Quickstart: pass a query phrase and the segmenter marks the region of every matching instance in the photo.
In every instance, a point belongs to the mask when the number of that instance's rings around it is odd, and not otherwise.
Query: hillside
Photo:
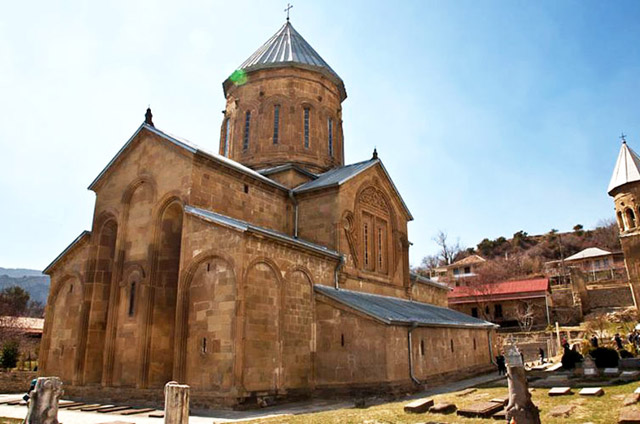
[[[29,293],[31,300],[45,304],[49,293],[50,281],[49,276],[42,274],[41,271],[26,269],[18,269],[4,268],[0,267],[0,290],[13,286],[19,286]]]

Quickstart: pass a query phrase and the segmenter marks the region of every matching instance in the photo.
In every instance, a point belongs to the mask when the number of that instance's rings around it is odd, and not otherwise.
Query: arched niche
[[[47,353],[45,373],[57,376],[65,383],[69,384],[74,380],[75,365],[79,342],[80,319],[83,299],[83,286],[78,276],[67,276],[62,279],[60,283],[56,285],[56,289],[52,297],[47,319],[51,321],[50,328],[48,332],[50,338]]]
[[[315,338],[313,332],[314,313],[313,294],[313,285],[307,270],[300,268],[296,268],[287,273],[284,284],[282,307],[282,335],[283,351],[284,387],[288,389],[299,388],[309,388],[313,381],[311,352],[315,350]]]
[[[148,366],[148,386],[153,387],[161,387],[172,379],[174,352],[174,343],[176,308],[178,285],[183,219],[183,209],[181,204],[177,199],[168,203],[161,209],[157,222],[156,235],[156,252],[154,279],[151,283],[154,287],[151,293],[153,297],[151,312],[151,317],[147,317],[146,322],[151,324],[150,351],[150,358]]]
[[[234,356],[234,331],[236,296],[236,281],[232,265],[221,257],[214,256],[205,258],[198,263],[186,288],[187,300],[187,331],[185,347],[183,354],[185,365],[185,382],[195,389],[206,390],[230,390],[232,383]]]
[[[107,216],[102,222],[97,233],[95,255],[95,271],[93,277],[93,288],[85,354],[84,375],[84,381],[88,384],[96,384],[101,382],[102,376],[107,317],[107,313],[109,305],[110,289],[113,276],[116,251],[116,245],[118,230],[117,220],[112,216]]]
[[[281,360],[280,345],[280,337],[281,285],[277,268],[270,260],[260,260],[249,265],[244,280],[244,297],[245,301],[244,330],[243,385],[247,391],[264,391],[275,390],[280,387],[280,364]]]

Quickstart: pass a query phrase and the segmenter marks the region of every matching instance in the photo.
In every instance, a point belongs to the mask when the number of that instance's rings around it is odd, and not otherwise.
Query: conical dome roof
[[[623,141],[617,160],[608,188],[609,195],[614,189],[631,182],[640,181],[640,157]]]
[[[295,66],[314,70],[324,74],[335,83],[339,86],[343,99],[346,98],[346,94],[343,81],[339,76],[327,63],[294,28],[288,20],[274,35],[238,67],[238,68],[248,72],[261,69],[291,66]]]
[[[262,67],[283,64],[294,63],[312,66],[324,69],[339,78],[337,74],[293,27],[288,20],[274,35],[245,61],[240,65],[240,69],[251,70]]]

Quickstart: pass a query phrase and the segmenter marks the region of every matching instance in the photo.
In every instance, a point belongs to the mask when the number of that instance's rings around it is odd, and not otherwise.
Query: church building
[[[70,397],[161,402],[164,383],[173,380],[190,385],[192,402],[197,406],[232,406],[251,403],[263,397],[289,398],[329,392],[410,390],[491,370],[495,325],[447,308],[448,286],[410,273],[407,224],[413,217],[377,153],[349,165],[344,162],[342,104],[347,96],[344,82],[288,21],[223,83],[226,104],[216,153],[155,127],[150,109],[142,124],[88,187],[97,195],[91,230],[82,232],[44,271],[52,277],[40,355],[40,375],[60,376]]]

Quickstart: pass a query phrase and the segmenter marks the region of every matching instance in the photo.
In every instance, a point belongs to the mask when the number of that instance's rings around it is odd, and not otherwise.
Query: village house
[[[407,223],[414,219],[377,152],[350,165],[344,162],[342,103],[347,98],[344,82],[288,21],[222,84],[226,102],[216,153],[157,128],[149,109],[142,124],[89,186],[96,195],[92,229],[81,233],[44,271],[52,277],[40,355],[41,374],[61,377],[66,395],[86,399],[162,401],[162,386],[171,379],[191,386],[192,405],[206,407],[250,403],[265,397],[293,397],[319,392],[352,392],[410,390],[491,370],[494,324],[445,307],[449,287],[410,273]]]
[[[477,269],[487,261],[477,254],[473,254],[449,265],[437,267],[430,271],[430,278],[435,281],[443,282],[453,287],[461,285],[465,285],[465,279],[466,279],[476,276]]]
[[[531,279],[465,286],[457,286],[448,295],[449,307],[456,310],[467,314],[473,317],[485,319],[500,325],[501,328],[518,327],[527,330],[534,328],[543,328],[551,324],[550,311],[552,306],[550,286],[547,278]]]
[[[552,285],[570,284],[571,280],[571,268],[576,269],[585,274],[588,282],[602,282],[606,281],[619,282],[623,284],[627,282],[627,275],[624,260],[624,256],[622,251],[612,252],[596,247],[590,247],[583,250],[562,260],[549,261],[544,264],[544,274],[549,278]]]

